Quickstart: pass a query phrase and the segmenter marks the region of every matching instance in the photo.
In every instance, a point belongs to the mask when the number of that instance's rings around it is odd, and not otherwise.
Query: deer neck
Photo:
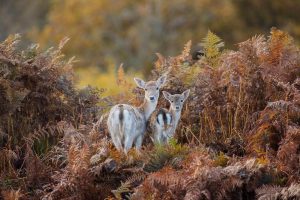
[[[146,122],[147,121],[156,108],[157,104],[157,101],[153,102],[148,101],[145,99],[143,103],[139,108],[140,108],[140,110],[145,117]]]
[[[169,111],[171,114],[174,121],[174,127],[177,127],[177,125],[179,121],[181,114],[181,110],[179,111],[177,111],[173,109],[170,107]]]

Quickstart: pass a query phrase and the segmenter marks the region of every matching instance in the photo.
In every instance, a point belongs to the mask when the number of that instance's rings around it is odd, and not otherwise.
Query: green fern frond
[[[156,146],[154,151],[153,153],[149,155],[149,159],[148,163],[144,166],[144,171],[149,172],[154,172],[159,170],[163,168],[167,162],[167,161],[171,160],[172,156],[166,151],[165,150],[162,146]]]
[[[221,53],[220,49],[225,46],[223,41],[222,43],[222,39],[215,34],[209,30],[205,38],[202,40],[201,45],[202,45],[204,49],[205,57],[209,63],[214,65],[216,61],[216,57],[217,59],[219,57]]]
[[[181,158],[185,156],[188,152],[188,147],[183,145],[179,144],[176,139],[170,139],[169,143],[166,145],[162,145],[156,144],[154,149],[152,153],[149,155],[149,159],[148,163],[144,166],[144,171],[149,172],[153,172],[157,171],[161,169],[165,166],[167,165],[171,165],[174,167],[178,166],[177,165],[177,160],[181,160]]]
[[[215,166],[219,166],[223,167],[227,166],[229,160],[228,156],[227,156],[222,152],[220,152],[219,155],[216,156],[214,160],[214,162]]]
[[[178,142],[175,138],[171,138],[169,141],[169,146],[170,152],[174,155],[181,154],[187,152],[187,150],[188,150],[186,146],[182,145],[179,143]]]

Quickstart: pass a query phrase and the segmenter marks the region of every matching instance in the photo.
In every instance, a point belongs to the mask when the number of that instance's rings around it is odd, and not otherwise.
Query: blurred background
[[[166,56],[173,56],[181,52],[183,46],[187,41],[192,40],[194,45],[201,41],[209,29],[225,40],[225,47],[234,49],[236,44],[245,40],[252,36],[269,32],[272,26],[288,31],[295,39],[298,44],[300,40],[300,0],[294,0],[171,0],[70,0],[0,0],[0,40],[4,40],[9,34],[20,33],[25,41],[22,45],[26,46],[32,43],[39,43],[42,49],[57,45],[60,40],[66,36],[72,38],[63,50],[67,57],[76,56],[78,61],[75,68],[79,87],[89,84],[94,86],[108,88],[110,93],[119,92],[116,86],[115,75],[120,64],[124,62],[124,69],[129,79],[134,75],[144,76],[146,78],[150,71],[156,58],[155,53],[159,52]]]

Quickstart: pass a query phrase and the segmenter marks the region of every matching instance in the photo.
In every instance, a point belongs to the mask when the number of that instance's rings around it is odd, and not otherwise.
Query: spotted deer
[[[161,76],[157,81],[153,81],[145,82],[141,79],[137,78],[133,78],[138,87],[143,89],[145,91],[143,104],[137,107],[131,105],[123,104],[118,104],[112,107],[109,113],[107,124],[110,135],[113,143],[118,150],[127,153],[134,143],[137,150],[139,150],[141,147],[145,132],[146,128],[146,124],[149,118],[152,113],[156,108],[159,96],[159,91],[162,86],[166,80],[166,76]]]
[[[169,93],[165,91],[163,91],[164,98],[170,102],[170,106],[169,110],[168,110],[164,108],[158,110],[153,113],[148,123],[148,129],[150,133],[151,131],[153,137],[154,143],[164,144],[168,142],[170,138],[174,136],[176,128],[180,119],[181,115],[182,108],[185,101],[188,97],[190,92],[190,90],[186,90],[181,94],[176,94],[172,95]]]

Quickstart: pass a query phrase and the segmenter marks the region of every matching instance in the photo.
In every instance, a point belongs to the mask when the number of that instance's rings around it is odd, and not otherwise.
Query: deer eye
[[[183,100],[180,101],[183,102]]]
[[[147,91],[147,89],[144,90]]]
[[[156,89],[157,90],[159,90],[158,86]]]
[[[171,102],[173,103],[175,101],[172,100]]]

